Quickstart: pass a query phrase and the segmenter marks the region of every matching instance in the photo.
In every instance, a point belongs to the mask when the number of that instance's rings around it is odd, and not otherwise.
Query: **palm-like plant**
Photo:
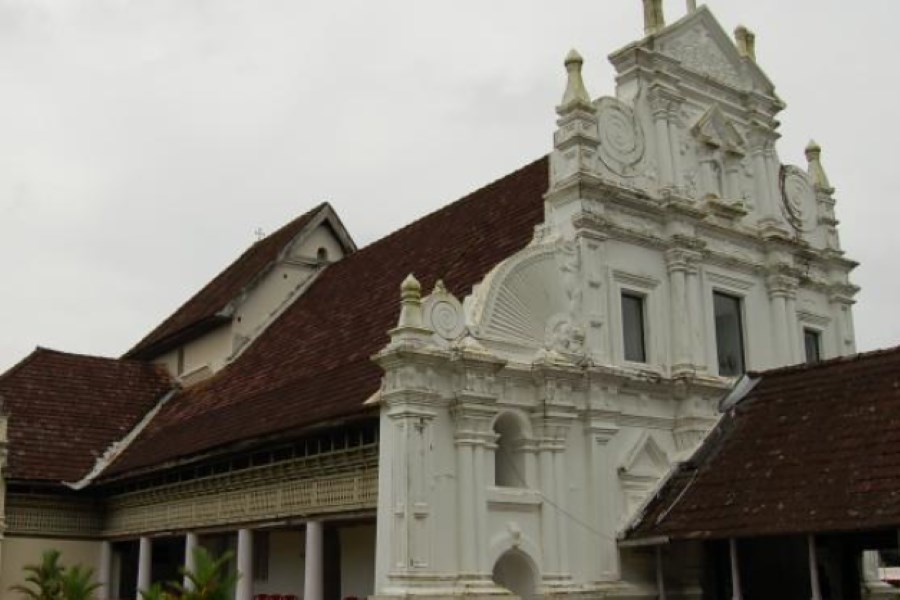
[[[101,585],[93,581],[93,570],[89,568],[84,568],[80,565],[76,565],[68,569],[65,569],[60,579],[60,587],[64,600],[90,600],[94,597],[94,593]]]
[[[41,563],[37,565],[28,565],[23,568],[27,574],[25,579],[26,585],[17,585],[10,587],[12,591],[18,592],[30,600],[62,600],[62,579],[65,568],[59,563],[60,551],[51,549],[43,552]]]
[[[186,586],[179,582],[170,582],[165,587],[159,583],[154,584],[147,590],[141,592],[143,600],[231,600],[238,577],[236,573],[228,573],[228,564],[232,558],[233,554],[229,552],[215,560],[204,547],[199,547],[194,550],[194,570],[180,569],[189,584]]]

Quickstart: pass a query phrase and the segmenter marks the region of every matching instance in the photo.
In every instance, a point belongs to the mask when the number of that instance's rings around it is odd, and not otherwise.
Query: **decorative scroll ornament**
[[[782,208],[784,215],[792,227],[799,232],[807,231],[811,228],[815,207],[816,197],[814,189],[806,173],[797,167],[791,166],[782,166],[779,179],[782,199]]]
[[[439,336],[449,341],[457,340],[465,330],[465,319],[462,305],[453,295],[448,292],[442,281],[438,281],[432,294],[423,303],[423,313],[425,325]]]
[[[632,177],[637,175],[636,165],[643,159],[645,151],[645,140],[643,131],[631,108],[614,98],[601,98],[597,104],[597,113],[599,126],[600,146],[600,157],[603,163],[613,172],[627,177]]]

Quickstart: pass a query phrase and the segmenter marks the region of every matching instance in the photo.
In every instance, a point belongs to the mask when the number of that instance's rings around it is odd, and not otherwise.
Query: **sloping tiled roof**
[[[221,321],[220,312],[278,258],[279,254],[327,204],[322,203],[251,246],[243,254],[127,352],[124,358],[151,358],[168,348],[170,342],[175,343],[183,333],[199,328],[202,334],[202,329]]]
[[[315,423],[373,413],[362,405],[380,386],[381,372],[371,359],[388,341],[387,331],[397,324],[400,282],[413,272],[427,291],[440,277],[457,296],[466,296],[493,266],[525,246],[532,238],[535,226],[543,221],[543,197],[548,185],[548,164],[545,157],[327,267],[313,286],[268,328],[240,358],[207,382],[200,383],[169,403],[106,474],[156,465],[244,440],[298,429]]]
[[[629,534],[629,538],[668,537],[675,539],[706,539],[865,530],[900,527],[900,347],[802,367],[793,367],[764,373],[753,392],[726,414],[689,463],[684,464],[668,481]]]
[[[9,417],[9,449],[7,479],[54,482],[78,480],[92,468],[96,459],[111,443],[120,439],[172,388],[172,382],[163,368],[137,361],[111,359],[65,353],[39,348],[0,377],[0,395],[3,401],[3,410]]]

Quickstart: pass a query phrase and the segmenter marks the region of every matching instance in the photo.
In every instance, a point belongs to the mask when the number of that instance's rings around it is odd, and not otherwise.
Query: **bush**
[[[228,574],[227,566],[232,557],[232,553],[227,553],[218,559],[214,559],[205,548],[199,547],[194,550],[194,560],[195,568],[192,572],[181,569],[182,574],[192,583],[187,588],[180,582],[170,582],[165,586],[159,583],[154,584],[149,590],[141,592],[143,600],[232,600],[237,578],[237,574]]]

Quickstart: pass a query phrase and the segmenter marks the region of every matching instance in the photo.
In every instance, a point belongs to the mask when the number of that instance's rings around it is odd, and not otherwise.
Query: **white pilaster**
[[[198,545],[198,537],[196,533],[188,532],[185,537],[185,562],[184,567],[186,572],[194,572],[196,568],[195,552]],[[193,583],[186,575],[184,578],[183,584],[186,590],[193,590]]]
[[[553,456],[552,449],[547,447],[546,442],[542,441],[539,458],[540,468],[540,480],[545,496],[550,496],[549,501],[545,500],[541,505],[541,523],[543,566],[544,575],[558,576],[559,572],[558,554],[557,550],[556,509],[551,503],[555,494],[555,484],[553,468]]]
[[[152,547],[152,542],[150,538],[145,536],[140,538],[139,543],[138,569],[137,580],[137,598],[141,599],[141,592],[149,590],[151,583]]]
[[[738,559],[737,542],[735,539],[730,539],[729,542],[730,560],[732,583],[732,600],[742,600],[742,596],[740,574]]]
[[[306,525],[305,547],[304,600],[322,600],[323,596],[323,526],[321,521],[309,521]]]
[[[492,565],[488,564],[487,550],[488,544],[487,508],[486,487],[494,482],[488,482],[486,478],[486,458],[488,454],[485,450],[485,445],[483,441],[474,447],[475,507],[476,537],[476,558],[479,570],[491,574]]]
[[[474,451],[471,440],[457,440],[456,450],[457,454],[458,482],[458,500],[460,507],[460,518],[458,558],[461,572],[465,576],[473,576],[476,572],[476,556],[473,550],[476,545],[476,521],[475,517],[476,505],[476,500],[474,492]]]
[[[650,98],[655,128],[655,140],[660,172],[659,177],[660,187],[669,187],[673,185],[673,158],[671,150],[669,125],[668,121],[669,111],[669,99],[657,91]]]
[[[237,570],[239,579],[236,588],[235,600],[252,600],[253,578],[253,532],[249,529],[240,529],[238,532],[237,543]]]
[[[814,535],[808,535],[808,547],[809,569],[811,593],[811,600],[822,600],[818,574],[818,570],[816,550],[815,537]]]
[[[113,597],[111,586],[112,578],[112,545],[110,541],[106,540],[101,542],[99,562],[97,572],[97,582],[100,586],[97,590],[96,596],[101,600],[108,600]]]
[[[557,510],[556,508],[559,563],[559,571],[561,575],[570,576],[568,522],[568,516],[566,510],[568,493],[566,488],[566,484],[568,480],[565,460],[564,447],[560,447],[553,452],[555,477]]]
[[[618,427],[611,421],[598,420],[589,426],[589,466],[588,479],[591,483],[591,504],[594,508],[594,526],[599,535],[594,536],[597,544],[597,556],[596,563],[600,570],[600,581],[613,581],[619,578],[618,549],[616,545],[616,533],[614,499],[615,488],[608,483],[613,480],[614,474],[610,459],[609,443],[618,431]]]

